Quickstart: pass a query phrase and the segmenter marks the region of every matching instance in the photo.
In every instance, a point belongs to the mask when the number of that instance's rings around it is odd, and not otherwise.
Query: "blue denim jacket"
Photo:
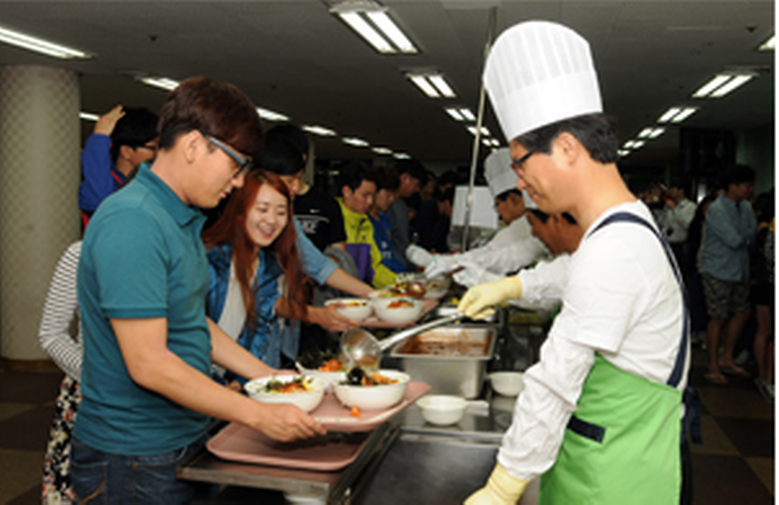
[[[735,282],[743,282],[749,280],[749,248],[754,245],[756,228],[756,219],[751,204],[745,200],[737,203],[723,194],[718,197],[710,206],[706,214],[702,250],[701,263],[699,269],[701,273],[710,275],[722,281]]]

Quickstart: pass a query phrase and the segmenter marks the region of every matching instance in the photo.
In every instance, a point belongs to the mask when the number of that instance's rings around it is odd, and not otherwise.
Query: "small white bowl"
[[[342,404],[348,407],[356,407],[365,411],[386,409],[400,402],[405,394],[410,378],[408,374],[394,370],[380,370],[379,374],[391,379],[399,379],[396,383],[385,385],[365,386],[359,385],[337,384],[333,387],[335,395]]]
[[[463,397],[450,395],[426,395],[416,402],[420,408],[424,419],[429,423],[441,426],[455,424],[461,420],[467,407],[468,403]]]
[[[325,382],[328,386],[327,390],[330,391],[334,385],[346,380],[346,371],[329,372],[313,369],[306,369],[299,365],[299,371],[303,374],[318,378]]]
[[[313,388],[312,390],[298,393],[278,393],[266,392],[265,388],[268,382],[272,380],[288,383],[300,376],[294,375],[283,375],[279,376],[274,376],[258,378],[245,383],[244,388],[251,398],[261,402],[275,404],[286,403],[295,405],[305,412],[310,412],[316,408],[321,402],[328,384],[322,380],[318,378],[306,375],[302,376]]]
[[[325,302],[325,306],[335,305],[338,312],[343,315],[355,321],[362,321],[371,315],[373,311],[370,301],[365,299],[357,298],[342,298],[338,299],[335,299]]]
[[[372,300],[373,308],[379,318],[383,321],[396,324],[408,323],[414,321],[420,317],[424,307],[424,301],[407,297],[401,297],[399,298],[380,298]],[[403,302],[410,304],[410,306],[396,307],[391,306]]]
[[[503,371],[505,372],[495,372],[488,374],[493,388],[498,394],[505,396],[516,396],[520,394],[524,388],[524,374],[521,372]]]

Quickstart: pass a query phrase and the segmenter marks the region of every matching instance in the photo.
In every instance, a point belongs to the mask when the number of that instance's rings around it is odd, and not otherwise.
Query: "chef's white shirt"
[[[457,261],[470,261],[491,272],[499,274],[514,272],[535,262],[541,258],[548,256],[549,252],[543,242],[532,236],[532,230],[526,216],[523,215],[504,228],[498,231],[488,244],[480,248],[474,249],[460,255]]]
[[[570,415],[574,412],[585,380],[593,364],[596,351],[620,369],[659,383],[665,383],[670,375],[679,349],[683,320],[681,291],[662,246],[654,234],[639,224],[622,222],[609,224],[595,233],[591,232],[606,217],[620,211],[636,214],[654,226],[652,215],[645,205],[638,201],[614,207],[603,213],[586,232],[577,251],[571,257],[569,279],[564,289],[562,310],[556,318],[540,353],[540,361],[528,370],[525,376],[526,387],[515,405],[512,425],[504,436],[497,460],[515,477],[530,480],[540,475],[552,466],[559,450]],[[690,356],[688,351],[682,380],[679,389],[685,388]]]
[[[562,254],[549,261],[539,261],[534,268],[525,269],[520,271],[518,276],[522,284],[522,298],[510,301],[511,304],[524,309],[551,312],[560,306],[565,286],[568,280],[571,258],[570,254]]]

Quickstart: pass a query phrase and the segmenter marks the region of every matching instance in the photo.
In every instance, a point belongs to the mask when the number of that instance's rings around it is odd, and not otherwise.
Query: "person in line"
[[[522,298],[515,300],[509,300],[511,304],[527,310],[540,311],[551,313],[559,308],[565,285],[568,279],[571,257],[578,247],[584,232],[573,217],[568,213],[550,215],[536,208],[528,210],[527,217],[532,229],[532,235],[542,241],[554,257],[549,261],[540,261],[533,267],[520,270],[518,276],[523,287]],[[472,262],[463,262],[464,269],[452,275],[454,281],[465,286],[472,286],[498,280],[505,276],[493,273]]]
[[[540,351],[540,361],[525,371],[526,386],[515,405],[512,425],[504,436],[494,469],[485,486],[466,499],[466,504],[515,504],[530,481],[541,475],[540,504],[679,504],[681,492],[683,394],[689,370],[690,356],[682,283],[675,261],[648,208],[627,189],[616,164],[619,143],[612,124],[603,113],[594,66],[587,41],[568,27],[545,21],[527,21],[510,27],[497,38],[485,65],[484,84],[509,145],[520,189],[528,193],[540,210],[551,214],[569,212],[586,232],[571,260],[562,306]],[[468,317],[485,317],[497,303],[521,297],[524,289],[517,275],[469,288],[457,308]]]
[[[755,309],[757,327],[754,340],[753,350],[758,370],[758,375],[755,379],[755,383],[763,399],[769,404],[773,404],[775,399],[774,386],[774,367],[775,363],[774,346],[775,292],[774,270],[775,258],[774,248],[775,226],[775,217],[771,217],[769,225],[766,229],[764,239],[760,248],[761,257],[757,261],[762,261],[764,266],[765,278],[764,282],[757,281],[753,289],[753,298]]]
[[[142,163],[153,159],[158,149],[157,115],[145,108],[128,108],[118,105],[105,114],[99,117],[95,124],[93,132],[88,138],[81,155],[82,177],[78,194],[78,204],[82,214],[82,225],[85,230],[92,215],[103,200],[114,192],[125,182],[130,171]]]
[[[400,184],[400,180],[394,166],[377,170],[376,184],[377,188],[373,203],[367,215],[374,229],[374,240],[382,256],[382,264],[396,273],[403,273],[406,269],[404,262],[395,256],[392,241],[392,226],[387,211],[395,200],[395,196]]]
[[[433,255],[426,264],[416,263],[425,268],[425,275],[430,278],[458,269],[466,263],[476,264],[485,269],[497,274],[506,275],[532,264],[548,255],[548,251],[541,241],[532,236],[532,231],[526,215],[527,205],[523,193],[517,189],[517,176],[512,169],[509,150],[506,148],[493,151],[485,161],[485,177],[495,203],[495,207],[501,219],[507,226],[499,230],[486,245],[463,253],[444,255]],[[412,249],[407,254],[411,260],[428,257]],[[535,206],[531,200],[530,205]]]
[[[255,169],[246,176],[244,186],[233,193],[220,219],[202,234],[208,253],[210,283],[206,307],[207,315],[235,340],[266,364],[275,368],[281,367],[282,333],[278,318],[300,320],[308,324],[317,324],[338,331],[356,327],[358,323],[341,314],[333,306],[315,307],[309,305],[297,243],[296,231],[292,221],[292,206],[287,187],[276,174]],[[239,377],[240,384],[250,378]]]
[[[663,198],[666,208],[662,227],[663,233],[672,249],[686,281],[691,267],[689,263],[688,231],[696,213],[697,205],[687,198],[691,193],[691,182],[687,179],[678,178],[672,181],[668,188],[667,195]]]
[[[378,175],[375,169],[368,167],[361,162],[355,161],[349,163],[340,170],[338,185],[341,189],[342,197],[338,199],[343,215],[346,235],[347,250],[354,260],[360,279],[378,289],[395,284],[398,275],[382,263],[382,255],[375,241],[374,229],[367,214],[373,204],[376,193]]]
[[[92,218],[83,241],[77,279],[84,338],[84,356],[81,375],[82,397],[72,439],[71,476],[77,499],[119,503],[131,496],[136,502],[167,504],[188,503],[195,493],[191,483],[176,478],[176,466],[203,446],[207,438],[206,429],[212,417],[244,424],[275,440],[290,441],[326,433],[315,419],[292,405],[261,404],[210,379],[212,362],[242,377],[261,377],[277,372],[237,344],[204,313],[208,286],[208,263],[200,234],[205,218],[199,208],[213,208],[235,188],[243,186],[245,172],[252,166],[248,153],[258,152],[262,141],[262,127],[254,105],[236,86],[204,77],[188,78],[169,94],[160,113],[160,150],[150,168],[142,167],[128,187],[104,200]]]
[[[419,161],[412,159],[398,160],[395,166],[400,180],[400,184],[388,213],[392,227],[393,250],[396,257],[403,261],[405,267],[409,268],[409,263],[405,255],[407,249],[411,242],[409,210],[405,200],[413,195],[417,195],[421,187],[427,183],[427,173],[424,167]]]
[[[299,224],[299,230],[303,232],[322,253],[329,247],[346,250],[344,227],[340,208],[335,198],[306,183],[302,178],[308,159],[310,147],[308,138],[301,128],[292,124],[282,124],[272,128],[266,133],[265,146],[257,164],[264,169],[278,174],[293,193],[295,218]]]
[[[708,358],[708,372],[703,376],[712,384],[727,384],[726,374],[749,377],[749,373],[734,362],[734,351],[751,311],[749,298],[750,280],[749,249],[754,245],[757,223],[749,199],[753,194],[755,174],[753,168],[743,165],[738,165],[727,170],[723,180],[726,190],[709,207],[706,214],[699,270],[701,277],[709,320],[706,333]],[[720,334],[725,327],[725,336],[720,354]]]

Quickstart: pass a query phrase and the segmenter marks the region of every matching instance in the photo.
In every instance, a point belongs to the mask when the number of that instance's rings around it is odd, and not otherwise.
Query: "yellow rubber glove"
[[[529,481],[517,478],[513,476],[499,463],[497,463],[486,485],[471,495],[464,501],[464,505],[515,505],[520,498],[529,482]]]
[[[521,298],[523,290],[522,284],[518,276],[514,275],[499,280],[474,286],[467,291],[458,305],[457,311],[463,313],[468,317],[472,319],[483,319],[490,316],[495,311],[490,308],[505,301]]]

